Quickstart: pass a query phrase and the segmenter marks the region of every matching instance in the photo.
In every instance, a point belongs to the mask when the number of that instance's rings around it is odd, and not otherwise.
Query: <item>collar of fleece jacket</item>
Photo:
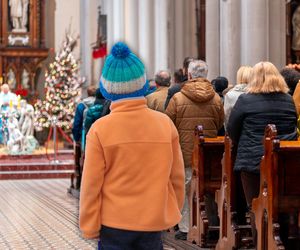
[[[117,112],[121,112],[132,111],[140,109],[148,108],[146,99],[144,97],[141,97],[137,98],[127,98],[112,102],[110,107],[111,113]]]

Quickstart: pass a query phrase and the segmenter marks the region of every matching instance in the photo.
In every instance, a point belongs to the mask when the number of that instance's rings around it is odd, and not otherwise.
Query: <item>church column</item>
[[[113,0],[113,37],[114,43],[120,41],[124,41],[124,0]]]
[[[90,33],[89,51],[90,55],[92,55],[93,47],[91,44],[95,43],[97,39],[98,29],[98,24],[99,8],[97,7],[101,7],[101,15],[102,15],[106,12],[105,5],[99,0],[90,0],[89,13],[90,27],[89,25]],[[99,58],[95,59],[91,56],[91,62],[92,66],[91,73],[92,71],[91,83],[96,84],[94,85],[98,86],[102,68],[103,62],[103,58]]]
[[[139,37],[138,33],[139,19],[138,13],[139,7],[138,9],[139,1],[137,0],[127,0],[124,2],[125,14],[124,12],[125,20],[125,40],[130,48],[134,53],[138,53],[139,49]]]
[[[180,39],[183,39],[184,43],[184,51],[186,56],[183,57],[190,56],[198,58],[197,57],[198,51],[197,44],[197,40],[196,13],[196,5],[194,0],[192,1],[184,1],[184,6],[183,10],[184,16],[184,36]],[[199,12],[201,7],[199,5]],[[183,62],[184,57],[181,61]]]
[[[185,1],[183,0],[175,0],[173,4],[173,8],[172,9],[173,13],[173,17],[172,22],[173,23],[171,32],[170,43],[174,43],[174,50],[170,55],[175,59],[170,61],[171,65],[171,70],[175,70],[179,68],[182,68],[183,62],[185,56],[184,45],[184,24],[185,20],[184,11],[183,12],[184,8]]]
[[[206,3],[206,61],[208,65],[208,79],[211,80],[220,75],[220,0],[207,0]]]
[[[286,63],[286,15],[285,17],[286,9],[286,2],[279,0],[273,0],[269,2],[269,39],[269,60],[280,70]]]
[[[90,27],[90,19],[88,18],[90,13],[89,14],[90,8],[90,1],[82,0],[80,2],[80,38],[81,44],[80,42],[81,48],[80,46],[81,52],[81,75],[85,77],[86,79],[85,86],[83,87],[87,87],[91,82],[91,72],[92,66],[91,62],[92,62],[90,46],[91,41],[90,40],[90,29],[87,29],[87,27]]]
[[[106,0],[105,3],[105,12],[103,12],[107,14],[107,49],[108,53],[109,53],[114,42],[114,4],[114,0]]]
[[[269,0],[243,0],[242,3],[242,50],[242,64],[247,64],[252,66],[260,61],[264,61],[269,59],[269,13],[268,15],[269,8],[268,4]],[[272,1],[272,9],[273,7],[273,0]]]
[[[224,76],[228,78],[229,82],[235,84],[236,80],[236,75],[237,71],[240,66],[241,52],[240,36],[241,28],[240,24],[241,16],[240,12],[241,8],[240,6],[241,2],[240,0],[228,0],[226,1],[221,1],[220,6],[220,61],[220,75]],[[254,36],[251,40],[255,40]],[[209,43],[206,45],[209,46]]]
[[[152,0],[139,0],[139,14],[138,12],[139,18],[139,32],[138,30],[139,38],[139,55],[144,63],[146,68],[147,76],[148,78],[152,78],[154,75],[154,70],[153,72],[154,64],[155,40],[153,35],[154,33],[154,29],[153,25],[154,19],[154,8]]]
[[[154,18],[155,26],[155,65],[154,69],[156,73],[159,70],[167,69],[169,68],[168,57],[168,33],[169,35],[168,28],[168,0],[154,0],[155,8],[155,14]]]

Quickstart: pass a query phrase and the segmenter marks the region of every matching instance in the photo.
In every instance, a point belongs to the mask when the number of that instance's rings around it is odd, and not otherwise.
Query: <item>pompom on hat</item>
[[[131,51],[125,43],[119,42],[112,47],[111,52],[105,61],[100,81],[100,89],[102,94],[106,99],[114,101],[119,99],[144,96],[147,91],[149,87],[149,83],[146,79],[145,67],[139,58],[133,53]]]

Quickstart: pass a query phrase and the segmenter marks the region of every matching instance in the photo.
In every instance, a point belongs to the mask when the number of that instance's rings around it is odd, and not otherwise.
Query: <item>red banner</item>
[[[96,59],[105,57],[107,54],[107,49],[106,44],[101,45],[99,48],[94,48],[93,51],[93,59]]]

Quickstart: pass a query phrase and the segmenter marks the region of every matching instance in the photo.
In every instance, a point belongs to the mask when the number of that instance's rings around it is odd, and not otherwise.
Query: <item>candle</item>
[[[21,96],[19,94],[17,97],[18,103],[17,104],[17,108],[20,109],[22,107],[20,106]]]

